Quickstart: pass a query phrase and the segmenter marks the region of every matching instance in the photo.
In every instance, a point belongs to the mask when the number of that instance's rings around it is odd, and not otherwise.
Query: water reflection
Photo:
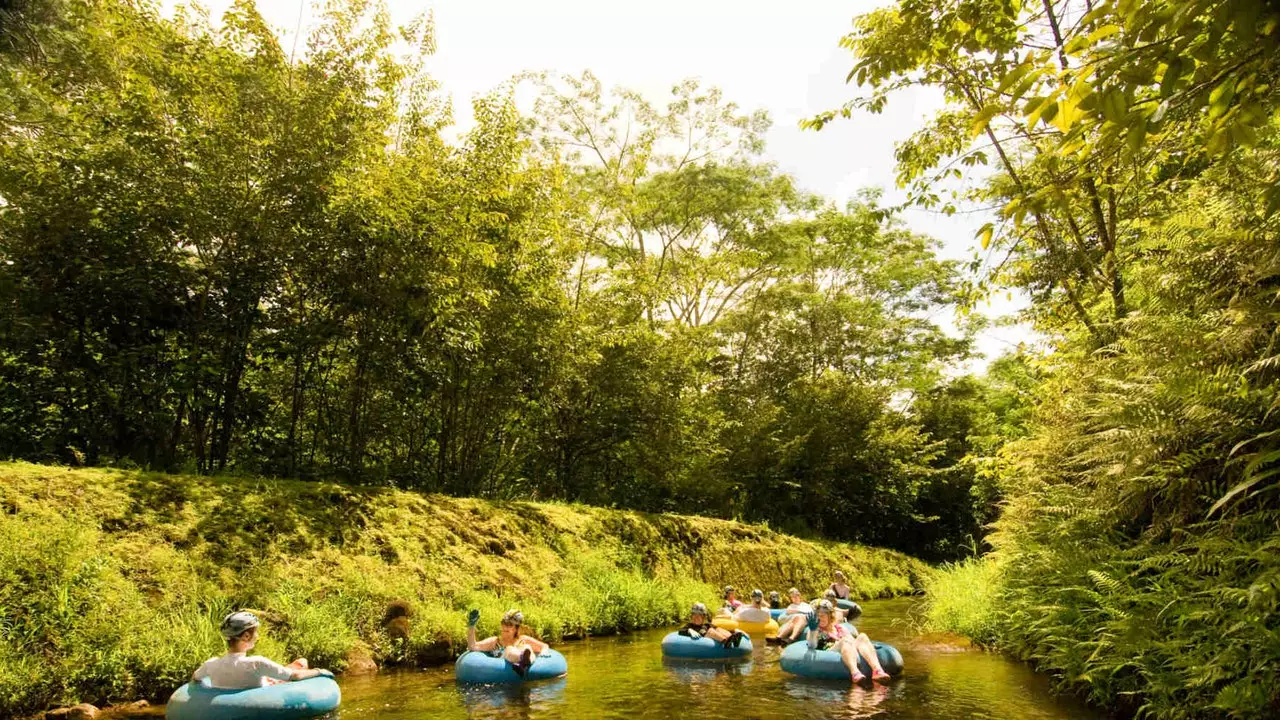
[[[903,682],[899,681],[889,686],[878,684],[868,687],[840,681],[797,678],[788,678],[784,683],[785,691],[787,695],[798,700],[817,704],[830,710],[830,717],[845,718],[859,718],[870,717],[884,712],[879,707],[893,696],[896,688],[904,686]]]
[[[533,683],[510,685],[459,685],[457,689],[462,703],[466,708],[470,717],[482,718],[489,717],[518,718],[531,717],[531,711],[536,708],[540,711],[548,710],[563,702],[565,689],[568,682],[567,676],[561,678]]]
[[[749,660],[728,662],[673,659],[664,657],[662,661],[664,668],[669,676],[681,682],[689,683],[714,681],[719,675],[746,675],[751,673],[754,663]]]

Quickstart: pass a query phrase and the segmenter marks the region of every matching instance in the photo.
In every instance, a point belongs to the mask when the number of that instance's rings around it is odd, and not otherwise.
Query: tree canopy
[[[190,8],[169,19],[150,5],[114,0],[30,0],[8,9],[0,37],[0,416],[0,453],[34,460],[339,480],[496,498],[541,498],[762,520],[799,532],[885,544],[935,558],[962,556],[997,498],[970,492],[976,477],[964,451],[979,415],[913,399],[946,392],[945,365],[970,353],[968,335],[944,332],[931,318],[954,311],[962,269],[937,257],[935,241],[911,232],[870,192],[844,208],[804,190],[767,160],[763,139],[770,119],[695,81],[678,82],[663,100],[608,87],[590,74],[524,76],[474,102],[475,128],[457,141],[445,140],[450,111],[425,67],[435,39],[429,18],[395,29],[377,4],[331,1],[300,53],[286,53],[249,0],[239,0],[218,23]],[[514,102],[516,86],[533,88],[537,100],[523,115]]]

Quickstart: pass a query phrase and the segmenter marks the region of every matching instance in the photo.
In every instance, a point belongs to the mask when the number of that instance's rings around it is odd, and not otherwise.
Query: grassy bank
[[[504,608],[521,606],[535,632],[552,640],[670,624],[695,600],[711,601],[721,583],[783,590],[792,584],[817,592],[835,568],[844,568],[857,595],[871,598],[918,590],[928,569],[919,561],[887,550],[800,540],[756,526],[687,516],[657,516],[580,506],[540,503],[503,503],[297,481],[194,477],[8,463],[0,467],[0,717],[78,701],[104,703],[133,698],[162,699],[202,661],[220,650],[216,622],[231,608],[258,608],[270,623],[261,651],[278,658],[300,655],[340,671],[352,658],[420,665],[448,661],[463,644],[466,607],[482,608],[481,632],[491,632]],[[409,604],[411,618],[388,623],[388,610],[397,600]]]
[[[925,609],[926,629],[960,634],[983,646],[993,646],[997,640],[995,610],[998,606],[999,571],[995,562],[985,559],[972,558],[946,565],[925,579]]]

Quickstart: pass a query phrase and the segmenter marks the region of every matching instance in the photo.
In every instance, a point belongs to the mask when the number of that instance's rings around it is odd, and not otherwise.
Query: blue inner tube
[[[340,705],[341,693],[336,682],[331,677],[321,676],[304,680],[248,689],[232,690],[213,688],[207,680],[182,685],[171,696],[166,707],[166,720],[271,720],[315,717],[335,710]]]
[[[776,608],[769,610],[771,618],[777,622],[782,616],[786,614],[786,608]]]
[[[830,650],[811,650],[806,642],[795,642],[784,649],[780,656],[779,664],[784,671],[803,677],[812,678],[849,680],[850,674],[839,654]],[[904,663],[901,654],[893,646],[873,641],[881,667],[891,675],[898,675],[903,671]],[[872,670],[863,659],[859,658],[859,670],[869,677]]]
[[[844,599],[839,599],[835,602],[838,609],[845,610],[849,619],[855,619],[862,615],[862,609],[856,602]]]
[[[532,664],[522,677],[515,672],[514,666],[503,658],[496,658],[482,652],[470,651],[463,653],[455,662],[455,677],[457,682],[462,683],[491,684],[496,683],[519,683],[560,677],[567,674],[567,661],[561,653],[553,649],[548,649],[535,657]]]
[[[661,646],[664,657],[685,659],[708,660],[720,660],[744,658],[750,657],[753,647],[749,636],[743,638],[739,646],[725,648],[721,643],[705,637],[693,638],[683,635],[678,632],[671,632],[663,639]]]

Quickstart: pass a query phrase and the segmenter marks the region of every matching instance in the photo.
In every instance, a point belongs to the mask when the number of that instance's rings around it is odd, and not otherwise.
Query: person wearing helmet
[[[468,650],[482,652],[496,658],[505,658],[512,666],[516,673],[522,677],[533,662],[534,658],[549,649],[549,645],[531,636],[521,634],[524,618],[523,613],[515,609],[507,611],[501,618],[499,635],[477,641],[475,629],[480,617],[479,609],[469,610],[467,632]]]
[[[860,655],[872,670],[872,680],[886,682],[891,678],[883,669],[877,656],[875,648],[867,635],[859,632],[854,628],[836,621],[837,610],[830,602],[823,600],[818,606],[816,614],[808,614],[808,644],[810,648],[830,650],[839,653],[845,666],[849,669],[852,682],[856,684],[863,682],[866,678],[858,667],[858,659]]]
[[[782,609],[783,607],[781,596],[777,590],[769,592],[769,608],[772,610]]]
[[[252,612],[241,611],[228,614],[221,623],[220,631],[227,644],[227,654],[207,660],[192,674],[192,682],[198,683],[207,679],[212,687],[222,689],[249,689],[279,682],[301,680],[321,675],[333,676],[328,670],[308,668],[306,659],[301,658],[287,665],[281,665],[263,656],[250,656],[247,652],[253,649],[259,636],[260,621]]]
[[[735,619],[741,622],[758,623],[766,623],[770,621],[771,617],[765,604],[764,593],[761,589],[753,589],[751,596],[752,600],[751,604],[741,607],[734,614]]]
[[[803,597],[799,590],[793,587],[789,591],[790,605],[786,606],[786,617],[781,623],[776,638],[769,640],[774,643],[785,645],[800,638],[804,632],[807,624],[807,615],[813,612],[813,606],[803,601]]]
[[[726,585],[723,590],[724,608],[730,615],[742,607],[743,603],[737,599],[736,590],[732,585]]]
[[[731,632],[713,625],[707,606],[703,603],[697,602],[692,606],[688,623],[677,632],[680,634],[695,639],[706,637],[721,644],[725,647],[738,647],[746,634],[736,630]]]

